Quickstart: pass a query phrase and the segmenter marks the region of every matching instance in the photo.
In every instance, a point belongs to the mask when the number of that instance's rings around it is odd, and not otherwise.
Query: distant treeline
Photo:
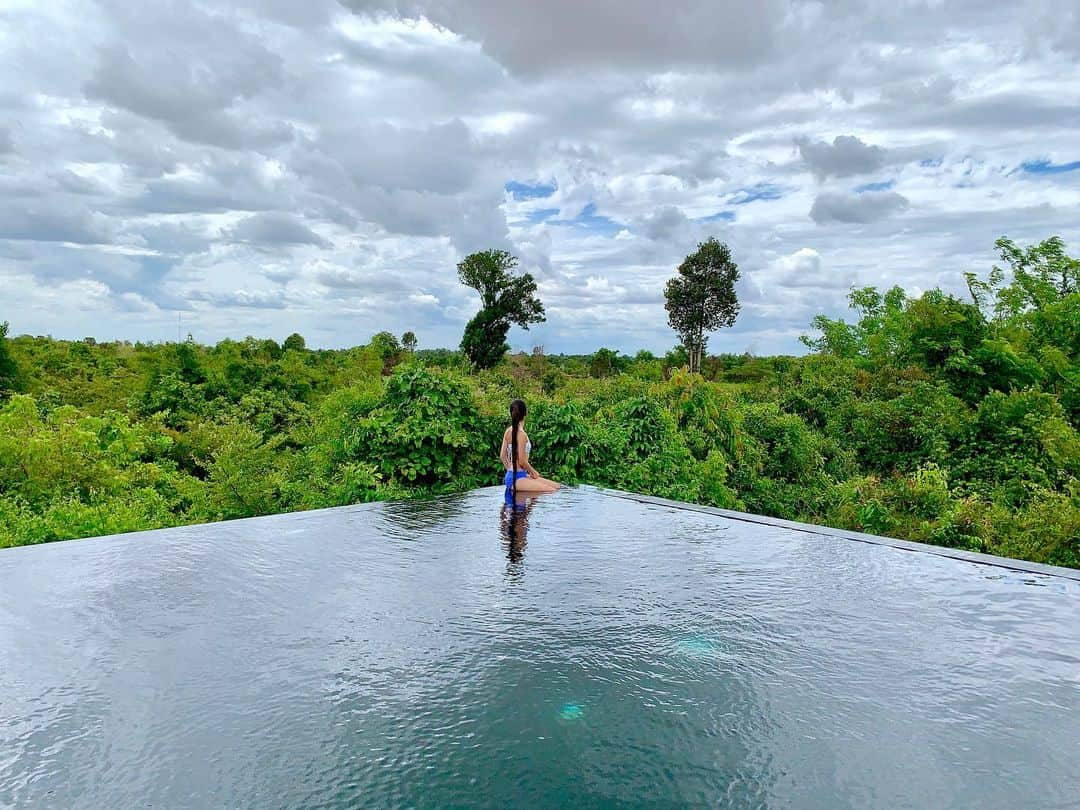
[[[1080,568],[1080,265],[1053,239],[1023,250],[1004,239],[997,245],[1006,267],[969,280],[970,295],[960,298],[935,289],[913,298],[901,290],[852,290],[853,322],[816,318],[806,357],[706,356],[692,375],[684,351],[628,356],[603,348],[590,355],[511,354],[489,369],[478,370],[458,351],[417,349],[415,336],[380,333],[365,345],[345,350],[308,350],[299,334],[275,340],[133,344],[0,336],[0,546],[460,490],[498,483],[501,468],[496,456],[511,397],[527,399],[535,466],[546,476]]]

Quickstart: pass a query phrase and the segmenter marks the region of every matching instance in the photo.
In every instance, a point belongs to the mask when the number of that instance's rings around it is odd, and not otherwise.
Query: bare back
[[[517,440],[517,469],[523,469],[528,462],[530,451],[531,453],[531,443],[524,429],[519,426]],[[513,466],[513,460],[511,454],[511,449],[512,427],[506,429],[504,435],[502,456],[507,469],[510,470]]]

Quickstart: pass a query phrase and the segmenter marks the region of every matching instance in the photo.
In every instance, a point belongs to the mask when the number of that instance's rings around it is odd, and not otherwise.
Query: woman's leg
[[[557,483],[542,478],[536,479],[527,477],[519,479],[516,483],[516,488],[518,492],[538,493],[553,492],[560,487]]]

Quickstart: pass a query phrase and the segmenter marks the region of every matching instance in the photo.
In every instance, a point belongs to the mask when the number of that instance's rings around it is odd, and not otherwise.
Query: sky
[[[377,330],[416,331],[421,348],[456,346],[480,299],[457,281],[455,264],[475,249],[507,248],[537,279],[548,322],[509,334],[512,348],[567,352],[665,350],[676,344],[663,308],[663,286],[683,257],[710,235],[728,243],[741,269],[737,325],[712,336],[710,351],[795,353],[815,314],[842,315],[852,284],[962,291],[964,271],[988,272],[1002,234],[1027,244],[1057,233],[1080,253],[1080,5],[1073,0],[828,0],[397,0],[221,0],[214,3],[118,0],[0,1],[0,315],[13,332],[71,338],[175,340],[178,326],[201,342],[302,333],[313,348],[364,344]]]

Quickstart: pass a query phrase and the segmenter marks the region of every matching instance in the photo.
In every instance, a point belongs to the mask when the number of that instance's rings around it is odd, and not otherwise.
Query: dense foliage
[[[479,372],[459,352],[415,349],[415,339],[380,333],[366,346],[340,351],[310,351],[299,334],[280,344],[270,340],[140,345],[0,336],[0,546],[451,491],[499,482],[497,451],[511,397],[527,399],[534,463],[542,473],[566,482],[582,482],[1080,568],[1080,299],[1076,264],[1051,240],[1029,249],[998,243],[1009,270],[970,280],[973,303],[935,290],[913,297],[900,290],[853,290],[854,322],[817,318],[806,357],[704,357],[701,375],[687,372],[685,350],[627,357],[605,348],[590,356],[513,355]]]

